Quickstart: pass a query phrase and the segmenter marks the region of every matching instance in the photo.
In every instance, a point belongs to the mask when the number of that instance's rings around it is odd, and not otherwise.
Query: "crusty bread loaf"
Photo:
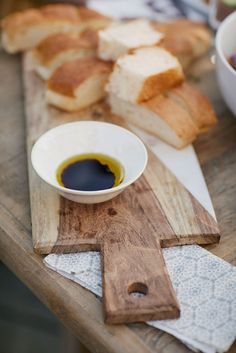
[[[190,64],[196,59],[207,53],[210,47],[211,41],[211,35],[210,31],[205,24],[185,19],[181,19],[173,21],[162,23],[153,22],[153,26],[158,32],[162,32],[164,34],[164,38],[160,45],[171,52],[173,55],[177,56],[180,62],[184,69],[187,69]]]
[[[113,20],[112,18],[104,15],[94,10],[84,7],[79,7],[79,16],[81,23],[82,28],[83,30],[89,28],[96,30],[104,29],[105,28],[109,25],[110,25]]]
[[[14,53],[34,48],[44,39],[53,34],[62,32],[75,31],[80,32],[89,28],[98,29],[102,29],[112,22],[111,18],[100,14],[93,10],[68,4],[56,4],[52,5],[47,5],[37,9],[29,9],[11,14],[2,20],[2,42],[5,50],[10,53]]]
[[[193,121],[197,126],[201,132],[207,131],[210,128],[216,124],[217,120],[215,113],[211,104],[207,98],[197,89],[185,82],[181,85],[174,88],[166,93],[168,97],[175,101],[178,105],[182,106],[186,111],[188,111]]]
[[[144,103],[140,104],[135,104],[121,99],[114,94],[110,93],[108,97],[108,101],[110,105],[112,113],[113,113],[123,118],[128,122],[141,128],[152,134],[157,136],[169,144],[177,148],[182,148],[193,141],[196,137],[199,131],[195,124],[192,120],[189,113],[174,101],[164,95],[159,95]]]
[[[43,39],[55,33],[76,30],[78,30],[79,26],[78,10],[76,6],[63,4],[57,5],[48,5],[38,9],[29,9],[24,11],[11,14],[2,20],[2,43],[5,50],[10,53],[14,53],[34,48]]]
[[[103,98],[105,94],[104,87],[112,67],[111,63],[105,62],[95,58],[85,58],[83,59],[78,59],[64,64],[55,71],[49,79],[47,85],[46,98],[48,103],[53,105],[66,111],[75,111],[88,106],[91,104],[96,102]]]
[[[72,61],[76,59],[88,57],[95,56],[96,52],[98,38],[96,30],[88,29],[80,34],[77,32],[72,32],[60,33],[52,35],[45,39],[37,46],[33,52],[33,57],[35,70],[39,75],[43,79],[47,80],[55,70],[64,63],[67,62]]]
[[[118,59],[116,63],[113,71],[109,79],[109,82],[106,88],[107,92],[112,93],[125,100],[136,103],[146,101],[159,94],[181,83],[184,79],[182,68],[177,59],[164,49],[157,47],[147,47],[138,49],[131,53],[123,56]]]
[[[121,22],[115,23],[108,27],[104,30],[99,32],[99,38],[98,55],[101,59],[106,60],[110,60],[114,61],[118,59],[118,57],[127,53],[136,48],[155,45],[160,42],[164,35],[153,29],[148,20],[143,19],[139,19],[123,23]]]

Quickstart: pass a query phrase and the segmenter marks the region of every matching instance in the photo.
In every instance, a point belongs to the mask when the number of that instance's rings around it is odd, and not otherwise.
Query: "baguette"
[[[88,106],[98,101],[103,98],[105,94],[104,87],[112,67],[111,63],[105,62],[95,58],[86,58],[82,59],[78,59],[64,64],[57,69],[52,75],[47,82],[46,99],[48,103],[56,107],[70,112],[79,110]]]
[[[164,49],[157,47],[149,47],[145,48],[141,48],[136,50],[132,53],[124,55],[117,60],[115,67],[110,77],[109,82],[106,88],[107,92],[112,93],[122,99],[135,103],[146,101],[159,94],[181,83],[184,79],[182,68],[177,59]]]
[[[150,46],[158,44],[163,38],[163,34],[153,29],[148,20],[143,19],[139,19],[123,23],[117,23],[110,26],[104,30],[99,32],[99,38],[98,55],[101,59],[106,60],[116,61],[118,57],[127,53],[137,48],[146,46]]]
[[[113,113],[123,118],[128,122],[147,131],[148,132],[157,136],[161,139],[174,147],[179,149],[184,147],[193,141],[196,137],[199,131],[197,127],[191,118],[189,113],[174,101],[164,95],[159,95],[144,103],[140,104],[136,104],[123,100],[110,92],[108,97],[108,101],[110,105],[112,113]]]
[[[14,53],[34,48],[41,41],[48,36],[56,33],[69,31],[78,30],[79,26],[79,21],[77,7],[72,5],[60,4],[56,5],[49,5],[42,7],[39,9],[29,9],[24,11],[11,14],[3,19],[1,23],[2,27],[2,45],[5,50],[10,53]]]
[[[77,32],[73,32],[61,33],[55,34],[45,39],[37,46],[33,52],[34,68],[41,78],[45,80],[49,78],[55,70],[65,62],[72,61],[76,59],[88,57],[95,56],[96,52],[97,44],[98,40],[97,31],[89,29],[80,34]]]

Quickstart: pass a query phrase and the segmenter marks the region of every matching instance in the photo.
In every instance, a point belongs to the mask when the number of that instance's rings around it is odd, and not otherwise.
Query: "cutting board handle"
[[[129,235],[119,239],[109,236],[106,237],[102,247],[103,279],[105,322],[115,324],[127,322],[138,322],[147,320],[162,319],[171,319],[179,317],[180,311],[171,282],[170,282],[159,242],[155,239],[151,244],[136,235],[135,237],[130,234],[131,230],[129,228]]]

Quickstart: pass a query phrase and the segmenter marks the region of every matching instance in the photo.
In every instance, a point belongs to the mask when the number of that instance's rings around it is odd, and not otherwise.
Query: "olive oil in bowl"
[[[89,121],[77,121],[60,125],[48,131],[37,140],[32,149],[31,156],[32,166],[40,178],[49,185],[61,196],[69,200],[83,204],[96,204],[110,200],[117,196],[140,177],[146,166],[148,158],[146,149],[142,141],[135,135],[129,131],[117,125],[103,122]]]
[[[85,191],[95,191],[109,189],[118,186],[123,181],[124,175],[124,170],[121,164],[115,159],[109,156],[103,154],[95,153],[88,153],[74,156],[62,162],[59,166],[56,173],[57,180],[60,185],[66,188],[74,190]]]

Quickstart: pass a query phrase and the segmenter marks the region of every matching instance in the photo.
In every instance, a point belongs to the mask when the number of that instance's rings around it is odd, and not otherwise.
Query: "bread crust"
[[[158,31],[163,32],[165,36],[161,44],[162,47],[169,51],[174,55],[176,55],[185,69],[190,65],[192,61],[201,56],[209,50],[211,42],[211,34],[208,28],[202,23],[189,20],[185,19],[181,19],[167,23],[160,23],[154,22],[153,27]]]
[[[34,9],[34,8],[21,11],[13,13],[5,17],[1,22],[2,30],[7,31],[9,36],[29,28],[32,26],[43,23],[45,21],[60,21],[79,22],[78,12],[77,8],[72,5],[61,4],[59,5],[47,5],[42,7],[38,9]]]
[[[164,72],[159,73],[156,75],[150,76],[145,79],[142,90],[137,100],[138,103],[145,101],[146,101],[168,89],[172,87],[176,86],[180,84],[184,81],[184,75],[181,66],[174,68],[168,70]]]
[[[77,7],[71,5],[61,4],[59,5],[49,5],[36,9],[28,9],[24,11],[11,14],[3,19],[1,23],[3,31],[2,32],[2,40],[4,48],[9,52],[13,53],[24,50],[31,49],[37,45],[41,40],[54,33],[70,31],[79,29],[80,20],[79,19]]]
[[[171,88],[183,82],[185,78],[182,68],[176,57],[175,57],[164,49],[154,46],[156,47],[151,47],[139,48],[131,53],[120,56],[116,62],[108,83],[106,87],[107,92],[112,93],[125,100],[135,103],[140,103],[148,100],[157,95],[162,93]]]
[[[70,50],[91,49],[96,49],[98,40],[97,31],[90,29],[84,31],[81,35],[77,32],[72,32],[60,33],[50,36],[44,40],[38,45],[34,51],[34,55],[37,61],[38,61],[43,65],[49,65],[51,61],[53,61],[57,56],[63,52]]]
[[[11,39],[14,35],[15,33],[19,31],[23,32],[26,29],[33,25],[39,24],[42,20],[42,16],[39,10],[35,9],[29,9],[22,12],[16,12],[5,17],[1,22],[1,26],[3,31],[7,32],[8,37]]]
[[[198,127],[201,133],[202,132],[206,131],[217,123],[217,118],[215,114],[214,110],[208,98],[203,95],[199,90],[189,84],[185,82],[179,86],[174,88],[168,92],[169,96],[180,104],[185,107],[191,115],[193,120]]]
[[[53,5],[46,5],[40,8],[39,10],[44,17],[46,18],[53,19],[58,19],[67,20],[71,22],[78,22],[79,20],[78,11],[78,7],[70,4],[55,4]]]
[[[112,67],[111,63],[102,61],[96,58],[86,58],[72,61],[64,64],[57,69],[48,80],[47,86],[49,90],[59,93],[63,95],[71,97],[75,97],[76,91],[81,84],[92,76],[101,73],[108,73],[111,71]]]
[[[192,142],[196,137],[199,132],[198,128],[196,126],[192,121],[190,117],[188,112],[181,107],[168,97],[164,95],[159,95],[142,104],[143,106],[152,111],[164,120],[168,124],[170,128],[174,130],[177,135],[184,141],[182,147]]]
[[[78,111],[87,107],[95,103],[104,98],[105,94],[104,88],[105,82],[107,78],[107,75],[103,73],[104,74],[98,74],[94,76],[86,81],[82,83],[78,90],[77,97],[66,96],[57,92],[47,89],[46,94],[46,99],[49,104],[64,111],[73,112]],[[91,86],[91,89],[85,93],[87,84]],[[92,90],[92,95],[90,94]]]

